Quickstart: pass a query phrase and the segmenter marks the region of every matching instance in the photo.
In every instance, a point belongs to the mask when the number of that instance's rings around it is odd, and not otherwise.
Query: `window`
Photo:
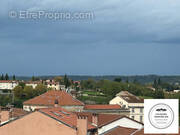
[[[140,113],[143,113],[143,108],[140,108]]]
[[[133,107],[132,110],[133,114],[135,112]]]
[[[143,122],[143,116],[140,116],[140,122]]]
[[[134,116],[132,116],[132,119],[134,119]]]

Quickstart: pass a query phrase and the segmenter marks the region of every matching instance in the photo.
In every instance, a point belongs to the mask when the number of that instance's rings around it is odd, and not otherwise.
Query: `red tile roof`
[[[0,80],[0,83],[13,83],[11,82],[17,83],[17,81],[9,80]]]
[[[134,135],[180,135],[180,128],[179,130],[179,134],[144,134],[144,129],[142,129],[138,131],[133,134]]]
[[[129,135],[136,131],[137,131],[137,129],[127,128],[119,126],[116,127],[110,130],[103,134],[104,135]]]
[[[84,109],[89,110],[107,110],[105,109],[109,110],[107,109],[111,110],[115,109],[119,109],[122,107],[119,105],[86,105],[85,104]]]
[[[54,90],[51,90],[41,95],[29,100],[26,101],[22,104],[37,105],[43,105],[47,106],[50,105],[54,105],[54,101],[57,100],[58,100],[58,104],[61,106],[82,106],[85,104],[80,101],[72,97],[71,95],[64,91],[56,90],[58,91]]]
[[[125,117],[127,117],[123,115],[109,114],[98,114],[98,127],[101,127],[115,121],[121,118]]]
[[[98,117],[98,127],[101,127],[106,125],[117,120],[125,117],[130,119],[130,118],[124,115],[110,114],[99,114],[97,115]],[[88,112],[75,112],[73,113],[84,115],[88,117],[88,121],[92,123],[92,115],[93,117],[92,113]],[[132,120],[134,121],[133,118]]]
[[[69,112],[64,109],[60,107],[55,107],[53,108],[45,108],[38,110],[41,112],[44,114],[45,114],[57,120],[58,120],[63,123],[71,127],[72,127],[76,128],[77,126],[77,121],[78,117],[77,114],[73,113],[74,112]],[[91,124],[92,123],[88,122],[88,130],[93,129],[97,128]]]

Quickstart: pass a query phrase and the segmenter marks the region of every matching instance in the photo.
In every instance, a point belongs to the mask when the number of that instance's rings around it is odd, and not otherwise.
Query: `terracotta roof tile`
[[[104,135],[129,135],[136,131],[138,129],[127,128],[119,126],[116,127],[110,130],[103,134]]]
[[[16,83],[17,83],[17,81],[9,80],[0,80],[0,83],[13,83],[11,82]]]
[[[77,114],[73,113],[74,112],[69,112],[64,109],[60,107],[55,107],[57,108],[45,108],[38,110],[41,112],[47,115],[60,121],[63,123],[75,128],[77,127]],[[91,124],[91,122],[88,122],[88,129],[92,129],[97,128]]]
[[[98,117],[98,127],[101,127],[117,120],[125,117],[134,121],[136,121],[124,115],[110,114],[99,114],[97,115]],[[73,113],[84,115],[88,117],[88,121],[92,123],[92,119],[93,113],[87,112],[75,112]],[[143,123],[137,122],[141,124]]]
[[[59,105],[62,106],[83,106],[84,104],[80,101],[74,98],[69,94],[64,91],[56,90],[52,90],[50,91],[49,91],[41,95],[29,100],[26,101],[22,104],[38,105],[47,105],[45,106],[49,105],[52,106],[50,105],[54,105],[54,101],[57,100],[58,100]]]
[[[85,105],[84,109],[89,110],[95,110],[99,109],[100,110],[113,109],[119,109],[122,107],[119,105]]]
[[[112,122],[121,118],[125,117],[127,117],[123,115],[109,114],[98,114],[98,127],[101,127]]]

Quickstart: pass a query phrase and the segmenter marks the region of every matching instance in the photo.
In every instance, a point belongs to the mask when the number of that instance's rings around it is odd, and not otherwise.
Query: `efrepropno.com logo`
[[[48,11],[29,11],[25,10],[23,11],[9,11],[9,18],[13,19],[17,18],[15,19],[28,19],[35,20],[40,19],[57,20],[81,20],[94,19],[94,13],[92,12],[68,12],[52,11],[54,12]]]
[[[174,113],[172,109],[169,105],[162,103],[161,103],[154,105],[150,110],[149,114],[148,117],[149,115],[149,120],[152,126],[156,127],[154,128],[163,129],[168,128],[172,123],[174,120]]]

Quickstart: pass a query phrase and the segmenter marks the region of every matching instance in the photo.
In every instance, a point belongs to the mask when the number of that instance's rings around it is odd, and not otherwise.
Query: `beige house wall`
[[[50,107],[48,106],[40,106],[36,105],[38,106],[32,105],[23,105],[23,110],[28,111],[35,111],[35,109],[46,108]]]
[[[39,112],[34,112],[30,114],[29,114],[26,116],[17,120],[10,122],[10,123],[0,127],[0,135],[76,135],[76,130],[69,127],[47,116]]]
[[[126,109],[127,107],[130,111],[129,117],[134,119],[135,120],[140,122],[144,122],[144,103],[129,103],[119,96],[116,96],[116,97],[112,99],[109,103],[110,104],[117,104],[122,106],[124,105]]]
[[[34,105],[23,105],[23,110],[28,111],[35,111],[35,109],[45,108],[52,107],[54,106],[45,106],[41,105],[43,106],[37,105],[38,106]],[[78,112],[83,110],[83,106],[60,106],[63,108],[67,110],[68,111],[78,111]]]

